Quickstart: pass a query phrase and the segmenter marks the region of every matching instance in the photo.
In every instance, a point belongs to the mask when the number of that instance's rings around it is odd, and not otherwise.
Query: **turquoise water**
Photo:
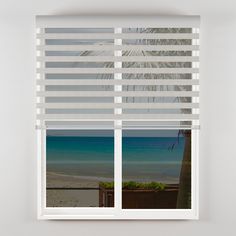
[[[69,175],[86,176],[90,178],[101,180],[113,180],[114,172],[114,137],[89,137],[67,136],[47,136],[46,152],[47,156],[47,170],[50,171]],[[184,142],[184,137],[175,138],[177,137],[123,137],[122,144],[123,180],[126,181],[130,180],[147,182],[145,181],[158,181],[176,183],[179,177],[182,158],[183,158]]]

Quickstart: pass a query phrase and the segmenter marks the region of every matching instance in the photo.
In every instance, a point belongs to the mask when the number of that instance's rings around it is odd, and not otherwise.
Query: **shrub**
[[[107,189],[113,189],[114,187],[114,182],[100,182],[99,185]]]
[[[159,190],[164,190],[166,188],[166,184],[158,182],[154,182],[144,183],[132,181],[127,181],[129,182],[123,182],[122,185],[123,189],[142,189]],[[107,189],[113,189],[114,187],[114,182],[100,182],[100,186],[101,186]]]

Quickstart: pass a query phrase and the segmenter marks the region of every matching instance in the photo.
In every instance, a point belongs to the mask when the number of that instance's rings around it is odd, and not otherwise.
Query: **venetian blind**
[[[37,127],[74,127],[81,126],[118,127],[134,128],[138,127],[177,128],[195,128],[199,126],[199,16],[123,17],[93,17],[59,16],[38,16],[36,20],[37,32]]]

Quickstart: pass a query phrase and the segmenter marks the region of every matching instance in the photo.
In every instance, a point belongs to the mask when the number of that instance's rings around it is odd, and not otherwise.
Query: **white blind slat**
[[[48,33],[46,34],[37,34],[37,38],[42,39],[117,39],[115,38],[124,39],[197,39],[199,38],[199,34],[195,33],[163,33],[159,34],[153,33],[130,33],[124,34],[126,33],[120,33],[119,35],[111,33],[72,33],[68,34],[58,33]]]
[[[151,73],[156,74],[187,74],[198,73],[200,69],[196,68],[38,68],[37,71],[38,73],[65,74],[111,74],[118,73],[137,74]]]
[[[119,57],[111,56],[43,56],[39,57],[41,56],[37,57],[37,60],[41,62],[117,62],[115,61],[124,62],[197,62],[199,61],[199,57],[195,56],[124,56],[117,58]]]
[[[125,50],[125,51],[132,50],[153,51],[189,51],[198,50],[200,46],[196,45],[123,45],[119,46],[118,44],[117,46],[111,45],[101,44],[99,45],[41,45],[37,46],[37,50],[52,51],[106,51]]]
[[[132,115],[128,114],[111,114],[113,115],[107,114],[43,114],[38,116],[39,119],[56,120],[97,120],[101,119],[108,120],[125,120],[123,121],[130,120],[159,120],[165,120],[184,121],[197,119],[199,118],[198,114],[157,114],[159,115],[154,114],[148,115],[150,114],[136,114]]]

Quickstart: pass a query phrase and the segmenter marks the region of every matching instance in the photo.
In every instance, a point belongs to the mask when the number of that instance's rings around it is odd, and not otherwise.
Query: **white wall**
[[[25,236],[30,235],[38,236],[47,235],[63,236],[68,235],[142,235],[146,234],[155,235],[179,235],[183,236],[196,235],[235,235],[236,187],[235,188],[236,172],[235,168],[236,164],[236,106],[234,102],[236,98],[235,56],[236,48],[236,6],[233,0],[148,0],[141,1],[121,0],[114,1],[110,0],[41,0],[37,1],[29,0],[0,0],[0,96],[1,106],[0,169],[0,235],[6,236],[21,235]],[[111,221],[37,221],[36,216],[36,170],[35,113],[34,105],[35,99],[35,72],[34,17],[38,14],[176,14],[201,14],[201,108],[200,193],[200,221],[123,221],[119,222]]]

